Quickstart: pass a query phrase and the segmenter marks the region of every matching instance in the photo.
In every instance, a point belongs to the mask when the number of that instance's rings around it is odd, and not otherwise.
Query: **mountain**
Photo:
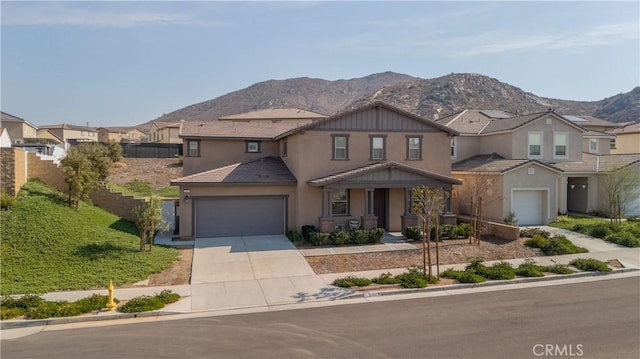
[[[304,77],[284,80],[271,80],[257,83],[247,88],[224,95],[214,99],[191,105],[162,116],[155,120],[174,122],[182,120],[215,120],[219,117],[268,108],[296,107],[330,115],[378,100],[383,101],[430,119],[438,118],[467,108],[504,110],[516,113],[528,113],[542,111],[552,108],[559,113],[570,115],[590,115],[614,122],[640,120],[640,86],[629,92],[597,101],[573,101],[541,97],[484,75],[468,73],[453,74],[431,79],[422,79],[399,73],[385,72],[354,79],[331,81]]]

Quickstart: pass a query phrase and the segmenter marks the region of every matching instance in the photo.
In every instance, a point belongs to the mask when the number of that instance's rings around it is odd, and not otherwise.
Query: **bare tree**
[[[612,169],[603,178],[602,187],[606,193],[607,199],[607,203],[609,210],[609,215],[613,223],[620,224],[623,217],[630,203],[640,196],[640,172],[632,166],[625,166]]]
[[[464,182],[464,186],[461,191],[460,202],[468,204],[468,212],[471,218],[472,230],[472,236],[469,237],[469,243],[480,244],[480,235],[482,231],[483,207],[486,208],[487,205],[502,198],[501,194],[497,192],[495,187],[496,183],[496,176],[488,172],[474,171],[465,177]]]
[[[413,203],[413,213],[419,216],[422,222],[423,236],[423,273],[427,276],[427,267],[429,277],[432,276],[430,245],[431,239],[431,229],[436,227],[436,264],[438,272],[437,275],[439,279],[439,262],[438,228],[439,219],[444,209],[445,196],[443,189],[432,188],[424,186],[419,186],[412,189]]]

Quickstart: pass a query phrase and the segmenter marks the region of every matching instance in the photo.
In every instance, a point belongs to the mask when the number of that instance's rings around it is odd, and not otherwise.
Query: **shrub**
[[[372,282],[378,284],[396,284],[400,283],[400,281],[397,277],[393,276],[390,272],[387,272],[382,274],[378,277],[372,279]]]
[[[337,245],[342,245],[346,243],[349,239],[349,233],[345,231],[341,230],[337,230],[337,231],[332,232],[329,236],[330,241],[334,244]]]
[[[301,228],[302,235],[305,241],[310,241],[310,237],[311,233],[316,232],[318,232],[318,228],[312,225],[303,225]]]
[[[441,277],[446,278],[453,279],[457,279],[464,273],[463,271],[455,270],[453,268],[449,268],[447,269],[441,273]]]
[[[145,296],[141,296],[133,298],[123,305],[118,307],[118,311],[124,313],[133,313],[150,311],[157,310],[163,308],[165,304],[160,297],[156,296]]]
[[[440,238],[452,238],[452,239],[457,237],[456,230],[456,226],[454,225],[445,225],[447,224],[440,226]]]
[[[74,304],[64,301],[43,301],[37,306],[28,308],[25,312],[25,317],[29,319],[42,319],[58,317],[62,317],[75,316],[83,314]]]
[[[586,227],[587,226],[583,223],[575,223],[571,229],[572,231],[577,232],[583,233],[585,231]]]
[[[294,243],[303,241],[303,238],[302,233],[296,230],[288,230],[286,234],[287,237],[290,241]]]
[[[589,258],[579,258],[570,262],[570,266],[571,265],[581,270],[586,271],[612,272],[612,270],[606,263],[595,259]]]
[[[2,191],[0,194],[0,209],[6,210],[11,208],[15,206],[17,199],[13,196]]]
[[[571,274],[576,272],[574,271],[567,266],[566,265],[556,264],[557,265],[552,265],[547,267],[546,270],[548,272],[558,274]]]
[[[165,289],[155,296],[158,297],[165,304],[170,304],[178,301],[181,297],[179,294],[175,293],[174,294],[171,290]]]
[[[21,308],[24,310],[28,309],[28,308],[37,306],[43,302],[44,302],[44,299],[36,295],[25,295],[21,297],[16,298],[9,296],[4,296],[1,301],[0,306],[3,308]]]
[[[328,238],[329,235],[325,233],[315,232],[310,232],[309,235],[309,240],[312,244],[316,246],[320,246],[324,244]]]
[[[94,294],[90,296],[79,300],[74,303],[75,305],[81,313],[88,313],[95,310],[99,310],[106,307],[108,300],[108,296]]]
[[[422,232],[419,226],[407,226],[404,231],[405,238],[416,241],[422,240]]]
[[[515,213],[516,212],[510,211],[504,219],[504,223],[508,225],[510,225],[517,226],[518,220]]]
[[[351,275],[344,277],[335,279],[332,284],[336,286],[346,288],[355,286],[362,287],[370,285],[372,282],[370,279],[362,277],[356,277]]]
[[[489,272],[489,267],[483,264],[483,259],[479,258],[475,258],[470,261],[470,262],[465,268],[465,272],[466,272],[479,275],[486,278],[488,276]]]
[[[480,275],[473,273],[465,271],[457,278],[456,279],[461,283],[478,283],[485,282],[486,278]]]
[[[22,308],[6,308],[2,307],[0,310],[0,319],[2,320],[6,320],[11,319],[22,316],[25,314],[25,310]]]
[[[456,237],[463,238],[468,238],[471,234],[472,228],[470,223],[463,222],[456,225],[455,229]]]
[[[590,235],[597,238],[604,238],[608,235],[612,233],[613,231],[610,225],[605,223],[599,223],[594,226],[593,226],[589,232]]]
[[[556,219],[556,223],[567,223],[571,222],[571,218],[567,215],[558,215]]]
[[[492,280],[505,280],[514,279],[516,275],[514,268],[507,262],[502,261],[492,265],[492,266],[488,268],[487,274],[486,278]]]
[[[350,232],[350,241],[354,243],[356,243],[362,245],[367,243],[369,239],[369,235],[367,231],[360,229],[355,229],[351,231]]]
[[[627,217],[627,221],[630,222],[640,222],[640,217],[636,216],[630,216],[632,217]]]
[[[401,288],[424,288],[429,284],[433,284],[437,283],[437,278],[428,276],[423,273],[422,267],[416,266],[410,266],[407,271],[395,277],[399,280]]]
[[[542,249],[543,248],[549,244],[549,239],[538,234],[534,234],[532,238],[525,241],[524,244],[530,247]]]
[[[607,241],[628,247],[640,247],[640,239],[629,232],[620,232],[616,233],[612,233],[603,238]]]
[[[384,236],[385,230],[382,228],[373,228],[368,231],[368,242],[371,243],[380,243],[382,240]]]
[[[584,253],[589,251],[584,248],[575,245],[569,240],[565,236],[559,235],[560,236],[555,236],[549,240],[548,244],[541,249],[547,255],[559,255],[579,253]]]
[[[544,276],[544,271],[547,269],[543,266],[537,265],[536,266],[535,261],[529,259],[522,263],[515,269],[515,273],[520,276],[527,277],[540,277]]]
[[[526,237],[531,238],[537,235],[541,236],[545,238],[550,238],[551,234],[547,231],[543,230],[539,228],[525,228],[527,229],[522,229],[520,232],[520,237]]]

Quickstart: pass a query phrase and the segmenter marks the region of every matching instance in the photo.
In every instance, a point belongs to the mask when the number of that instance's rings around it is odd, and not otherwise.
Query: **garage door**
[[[636,217],[640,216],[640,197],[639,197],[634,200],[630,201],[625,212],[625,216],[628,217]]]
[[[544,212],[543,209],[543,200],[545,192],[538,190],[522,190],[513,192],[513,204],[512,208],[516,215],[519,225],[535,225],[544,224],[543,217]]]
[[[286,197],[282,196],[273,197],[253,196],[246,197],[232,196],[230,197],[218,197],[197,199],[194,201],[195,207],[195,229],[196,237],[216,237],[262,235],[284,234],[285,230],[286,206]]]

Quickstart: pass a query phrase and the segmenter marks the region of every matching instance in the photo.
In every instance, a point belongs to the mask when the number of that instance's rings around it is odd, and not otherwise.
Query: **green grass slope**
[[[83,203],[78,211],[67,206],[64,195],[38,182],[28,182],[19,194],[19,200],[13,209],[0,212],[0,290],[1,294],[40,293],[61,290],[80,290],[106,287],[111,279],[118,285],[137,282],[168,267],[178,256],[177,249],[154,246],[152,252],[138,252],[139,240],[135,225],[99,208]]]

